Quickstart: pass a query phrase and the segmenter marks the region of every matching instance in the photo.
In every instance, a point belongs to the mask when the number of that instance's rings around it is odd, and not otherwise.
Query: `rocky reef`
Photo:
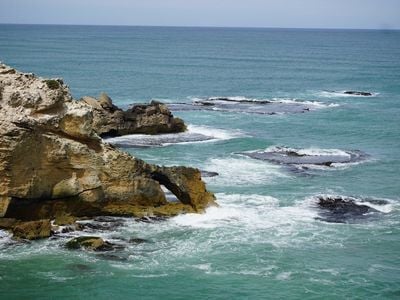
[[[167,106],[173,111],[214,111],[236,113],[256,114],[267,115],[304,113],[314,111],[318,109],[331,107],[337,105],[333,104],[325,104],[321,102],[313,101],[303,101],[295,99],[255,99],[243,97],[211,97],[207,98],[195,98],[192,103],[171,103]]]
[[[365,161],[369,156],[365,153],[359,150],[322,149],[316,148],[301,149],[278,146],[273,146],[263,150],[239,153],[254,159],[268,161],[276,164],[285,165],[293,168],[291,170],[308,170],[314,168],[326,167],[327,168],[333,168],[336,166],[344,166]]]
[[[143,217],[144,216],[170,216],[185,212],[203,212],[206,207],[215,204],[215,196],[206,189],[199,170],[185,167],[162,167],[149,164],[115,148],[102,140],[99,135],[110,134],[122,134],[131,129],[155,133],[172,126],[170,130],[184,130],[183,122],[173,118],[163,105],[154,102],[151,106],[133,108],[128,112],[124,112],[115,107],[109,98],[104,95],[98,101],[92,100],[77,101],[72,98],[68,88],[61,79],[44,79],[28,73],[22,73],[0,63],[0,223],[5,228],[14,228],[18,225],[21,233],[21,222],[47,220],[41,223],[29,224],[38,233],[38,237],[48,235],[48,220],[106,215]],[[120,115],[122,119],[137,120],[126,125],[113,120],[105,122],[107,114]],[[171,191],[179,201],[175,203],[168,202],[162,186]],[[170,121],[160,125],[157,130],[155,124],[164,117]],[[20,236],[36,238],[23,232]],[[136,117],[130,119],[127,115]]]
[[[83,97],[81,100],[93,108],[93,128],[98,135],[105,137],[112,137],[124,135],[141,133],[148,134],[173,133],[184,132],[186,127],[183,121],[179,118],[174,117],[167,107],[167,106],[157,101],[153,101],[149,104],[143,104],[135,105],[125,111],[119,108],[113,104],[111,99],[107,94],[103,93],[97,99],[90,97]]]

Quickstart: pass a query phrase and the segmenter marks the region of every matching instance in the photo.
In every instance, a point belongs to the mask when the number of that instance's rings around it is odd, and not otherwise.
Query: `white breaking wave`
[[[297,230],[296,226],[302,222],[311,223],[318,214],[309,208],[298,205],[289,207],[279,207],[279,200],[271,196],[231,194],[219,193],[216,196],[220,207],[209,207],[204,214],[192,214],[180,215],[171,219],[174,223],[180,226],[186,226],[198,228],[218,228],[227,226],[230,227],[238,227],[244,230],[249,229],[264,229],[273,228],[279,231],[280,235],[290,234],[293,230]]]
[[[269,161],[282,164],[286,164],[301,170],[313,169],[314,170],[330,170],[345,169],[352,166],[367,162],[372,160],[368,154],[358,150],[325,149],[314,147],[300,149],[281,146],[271,146],[263,150],[259,150],[244,152],[243,154],[252,158],[265,161]]]
[[[216,158],[210,159],[202,169],[209,171],[217,172],[220,175],[213,177],[204,179],[210,183],[223,186],[229,186],[246,185],[244,186],[272,183],[281,178],[289,178],[290,176],[283,172],[279,166],[263,161],[258,161],[245,157],[237,158],[230,157],[226,158]]]
[[[195,102],[210,101],[216,101],[237,102],[238,104],[243,103],[265,104],[267,103],[274,104],[278,104],[280,103],[285,104],[289,104],[306,105],[311,107],[315,109],[331,107],[337,107],[341,105],[334,103],[326,103],[319,101],[306,100],[302,100],[294,98],[276,98],[278,97],[270,98],[250,98],[242,96],[230,96],[232,97],[212,96],[214,97],[204,98],[195,97],[190,100]]]
[[[331,107],[336,107],[340,106],[339,104],[335,103],[326,103],[319,101],[302,100],[294,99],[284,99],[274,98],[273,97],[272,102],[282,103],[293,104],[301,104],[308,105],[314,108],[315,109],[319,109]]]
[[[243,137],[246,136],[244,133],[238,130],[232,130],[228,131],[228,130],[214,128],[206,126],[201,126],[189,125],[187,126],[189,134],[190,133],[194,133],[203,135],[208,137],[212,137],[215,140],[227,140],[239,137]]]
[[[343,90],[341,91],[321,91],[316,93],[316,95],[320,97],[331,98],[337,98],[341,97],[345,98],[352,97],[357,97],[366,98],[375,97],[379,95],[379,93],[372,92],[371,94],[373,95],[369,96],[357,95],[352,94],[348,94],[344,93],[347,91]]]
[[[324,149],[313,147],[301,149],[297,149],[288,147],[275,146],[271,146],[267,148],[266,147],[265,152],[280,152],[278,153],[294,152],[298,154],[298,155],[319,156],[342,156],[346,157],[351,158],[351,156],[348,152],[338,149]]]
[[[171,219],[172,224],[180,226],[209,229],[226,227],[244,230],[274,230],[276,236],[283,236],[295,234],[299,231],[304,230],[300,226],[314,226],[317,221],[315,220],[319,215],[318,205],[315,196],[305,198],[296,202],[291,206],[279,206],[280,201],[273,197],[266,195],[249,194],[251,195],[217,193],[216,196],[219,207],[209,207],[204,214],[190,214],[180,215]],[[371,200],[353,197],[343,196],[344,199],[349,199],[360,205],[365,205],[383,213],[390,213],[394,208],[395,203],[388,199],[373,199]],[[342,196],[320,195],[323,196],[336,198]],[[379,204],[374,202],[383,200],[386,202]]]

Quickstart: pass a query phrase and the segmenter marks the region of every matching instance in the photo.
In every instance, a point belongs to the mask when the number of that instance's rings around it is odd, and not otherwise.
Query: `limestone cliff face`
[[[197,169],[178,167],[172,168],[160,167],[148,164],[125,153],[102,141],[93,128],[94,107],[83,101],[73,100],[66,85],[60,79],[50,80],[39,78],[31,74],[22,73],[0,63],[0,217],[13,218],[24,220],[47,219],[62,215],[85,216],[108,214],[129,215],[158,214],[175,214],[186,211],[201,212],[209,205],[214,204],[214,196],[206,188]],[[160,185],[164,185],[175,194],[181,203],[168,203]]]
[[[116,136],[141,133],[150,134],[171,133],[182,132],[186,130],[186,126],[182,120],[173,116],[165,104],[153,101],[149,104],[136,105],[125,111],[122,110],[113,104],[111,98],[103,92],[98,99],[90,97],[82,97],[82,101],[93,107],[93,129],[101,136]]]

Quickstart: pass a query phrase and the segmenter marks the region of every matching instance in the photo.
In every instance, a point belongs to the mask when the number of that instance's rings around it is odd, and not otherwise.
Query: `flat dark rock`
[[[329,150],[321,149],[315,152],[299,149],[294,149],[282,147],[276,147],[276,148],[264,151],[246,152],[240,154],[256,159],[263,160],[279,164],[292,165],[311,165],[331,167],[333,164],[338,163],[342,164],[358,162],[367,158],[367,154],[358,150]]]
[[[350,95],[365,96],[370,96],[374,95],[370,92],[356,91],[345,91],[342,93]]]
[[[321,103],[311,102],[313,101],[283,100],[263,100],[229,97],[210,97],[212,98],[201,99],[194,101],[191,103],[176,103],[168,104],[169,109],[173,111],[207,110],[212,111],[237,112],[248,113],[272,115],[276,114],[297,113],[302,113],[311,111],[321,107]]]
[[[379,205],[384,205],[388,203],[386,200],[360,199],[351,197],[337,196],[317,196],[316,198],[317,204],[321,211],[319,212],[320,217],[316,219],[328,222],[337,223],[345,223],[365,218],[368,214],[373,213],[379,213],[379,211],[363,203],[367,202]]]

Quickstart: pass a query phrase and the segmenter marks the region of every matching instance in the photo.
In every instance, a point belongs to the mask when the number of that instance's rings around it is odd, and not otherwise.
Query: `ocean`
[[[156,164],[193,166],[209,172],[217,172],[218,176],[203,178],[216,195],[219,206],[210,208],[202,215],[181,215],[168,220],[149,223],[118,217],[123,224],[110,230],[87,232],[121,244],[126,248],[116,253],[104,254],[66,250],[63,245],[72,235],[27,243],[14,243],[6,232],[0,230],[0,299],[183,299],[400,299],[400,31],[288,29],[71,26],[0,25],[0,60],[16,69],[46,77],[62,77],[75,98],[107,92],[116,105],[126,108],[133,104],[158,100],[170,105],[174,115],[181,117],[189,126],[188,136],[130,136],[109,140],[135,156]],[[366,214],[325,217],[327,213],[317,206],[318,197],[348,197],[372,209]],[[303,160],[307,155],[319,159],[327,157],[341,160],[333,164],[289,163],[281,159]],[[367,91],[370,96],[352,95],[344,91]],[[129,242],[133,237],[144,242]]]

